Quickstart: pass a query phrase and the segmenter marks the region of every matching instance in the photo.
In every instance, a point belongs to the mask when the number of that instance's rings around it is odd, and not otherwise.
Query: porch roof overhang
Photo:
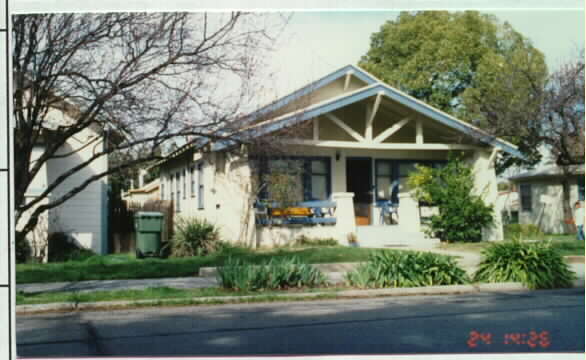
[[[239,142],[269,134],[333,111],[343,107],[380,94],[391,100],[459,132],[467,135],[484,144],[490,145],[521,159],[525,157],[516,146],[506,141],[491,135],[476,127],[422,102],[400,91],[380,82],[375,82],[368,86],[354,91],[281,116],[255,125],[242,131],[232,140],[225,140],[217,142],[211,147],[214,152],[235,145]]]

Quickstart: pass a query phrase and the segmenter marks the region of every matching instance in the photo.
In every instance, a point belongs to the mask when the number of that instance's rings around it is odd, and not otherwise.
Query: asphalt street
[[[17,353],[22,357],[95,356],[157,356],[259,355],[370,354],[525,352],[584,352],[585,325],[584,288],[560,290],[534,291],[448,296],[413,296],[342,300],[139,309],[134,310],[17,316]]]

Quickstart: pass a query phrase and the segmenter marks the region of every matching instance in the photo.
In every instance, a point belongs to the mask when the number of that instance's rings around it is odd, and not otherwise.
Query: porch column
[[[494,225],[483,229],[482,234],[482,240],[487,241],[495,241],[504,240],[503,232],[502,215],[499,208],[496,206],[498,195],[496,175],[494,164],[494,156],[491,156],[491,149],[487,150],[479,150],[474,152],[471,157],[470,161],[473,167],[475,182],[474,190],[475,194],[480,196],[486,204],[494,206]]]
[[[354,193],[342,192],[332,194],[332,200],[336,202],[336,210],[335,214],[336,220],[336,238],[340,244],[347,245],[348,243],[348,236],[351,234],[356,234],[356,224],[353,201]]]
[[[399,193],[399,206],[398,210],[399,220],[399,227],[405,231],[413,232],[417,232],[421,231],[421,227],[419,213],[418,201],[413,198],[409,193]]]

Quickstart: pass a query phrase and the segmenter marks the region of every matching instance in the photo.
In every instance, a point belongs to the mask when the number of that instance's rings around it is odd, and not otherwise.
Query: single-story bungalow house
[[[286,243],[302,235],[315,238],[334,238],[344,245],[353,237],[361,244],[376,246],[417,244],[423,246],[432,244],[437,240],[425,238],[422,219],[434,209],[422,209],[406,185],[406,178],[416,165],[443,166],[450,152],[460,152],[474,168],[476,190],[488,204],[494,204],[498,195],[494,163],[498,152],[503,151],[516,156],[522,156],[515,146],[420,101],[384,83],[359,67],[348,65],[252,113],[241,129],[231,135],[245,139],[274,138],[282,149],[278,153],[260,152],[234,141],[196,141],[177,150],[160,163],[160,193],[163,200],[174,200],[177,215],[205,218],[218,226],[223,239],[255,246],[271,246]],[[266,174],[283,167],[296,167],[303,170],[296,174],[301,208],[313,209],[310,214],[299,210],[279,214],[280,218],[267,216],[265,205],[272,199],[265,185]],[[501,240],[503,236],[500,212],[496,212],[495,225],[483,230],[483,240]]]
[[[108,234],[108,180],[107,176],[91,183],[85,188],[59,206],[51,209],[44,215],[34,231],[29,234],[28,239],[33,245],[34,256],[47,256],[46,243],[48,234],[56,232],[63,232],[68,234],[78,245],[91,250],[99,254],[107,254]],[[65,144],[58,149],[55,157],[47,161],[33,179],[25,195],[25,201],[29,202],[45,192],[48,186],[64,173],[78,165],[92,158],[95,151],[101,152],[106,144],[106,134],[103,128],[97,124],[93,124],[67,140]],[[93,175],[108,171],[108,155],[98,158],[82,169],[69,177],[44,198],[38,205],[45,204],[78,186]],[[62,106],[51,108],[48,112],[43,122],[46,126],[42,140],[34,148],[31,157],[31,164],[43,154],[46,145],[51,141],[52,131],[57,125],[70,123],[74,121],[75,111],[69,111],[74,106],[64,101]],[[28,218],[26,212],[17,225],[17,230],[25,224]]]
[[[544,233],[560,234],[566,231],[565,222],[570,219],[564,219],[563,204],[563,189],[562,180],[564,176],[562,168],[552,165],[518,174],[509,178],[514,185],[519,195],[518,212],[518,220],[520,224],[536,224]],[[573,210],[576,201],[584,201],[585,195],[585,181],[584,164],[569,166],[569,191],[570,204]]]

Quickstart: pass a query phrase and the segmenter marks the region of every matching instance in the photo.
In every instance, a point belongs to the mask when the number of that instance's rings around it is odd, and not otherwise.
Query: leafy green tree
[[[494,16],[472,11],[460,12],[424,11],[420,12],[403,12],[394,20],[390,20],[381,26],[380,30],[372,35],[370,49],[360,60],[359,65],[384,81],[437,108],[487,130],[489,134],[501,137],[517,145],[527,157],[526,163],[534,164],[540,160],[536,144],[541,100],[536,89],[542,89],[547,80],[547,69],[543,54],[531,44],[529,40],[515,30],[507,23],[501,23]],[[504,168],[517,162],[512,159],[505,157],[499,168]]]
[[[418,166],[416,171],[409,175],[408,182],[410,188],[414,189],[414,196],[420,201],[438,207],[439,214],[431,216],[429,232],[443,241],[454,242],[468,242],[481,240],[482,228],[491,225],[493,221],[493,207],[484,203],[481,197],[474,194],[474,182],[472,168],[459,158],[453,157],[443,168],[431,168],[423,166]]]

